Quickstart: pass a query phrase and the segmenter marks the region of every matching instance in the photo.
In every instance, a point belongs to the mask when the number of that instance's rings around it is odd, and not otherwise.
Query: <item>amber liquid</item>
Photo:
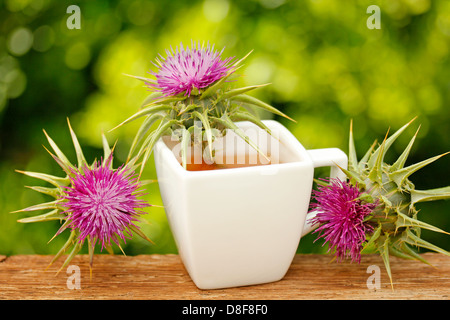
[[[238,168],[269,165],[273,162],[257,156],[250,156],[247,154],[244,156],[239,156],[229,157],[225,159],[227,161],[220,161],[224,163],[215,163],[209,164],[202,158],[200,163],[199,159],[194,160],[194,156],[191,157],[190,161],[187,161],[186,168],[189,171],[202,171],[223,169]],[[270,156],[267,157],[270,159]]]

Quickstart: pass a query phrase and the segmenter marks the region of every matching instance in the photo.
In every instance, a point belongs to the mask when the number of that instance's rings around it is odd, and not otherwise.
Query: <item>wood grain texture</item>
[[[378,255],[364,255],[360,264],[331,262],[331,257],[327,255],[296,255],[290,269],[282,280],[272,283],[235,288],[211,290],[201,290],[197,288],[188,275],[178,255],[141,255],[137,256],[95,255],[92,279],[90,279],[88,256],[84,255],[75,257],[70,264],[80,267],[80,289],[68,289],[67,282],[71,274],[65,269],[55,275],[60,265],[56,264],[45,270],[52,257],[35,255],[0,256],[0,300],[7,300],[57,300],[61,299],[80,300],[207,300],[266,300],[339,299],[352,300],[395,299],[446,300],[450,299],[450,258],[441,254],[427,253],[423,255],[433,266],[416,261],[392,258],[391,265],[394,282],[394,291],[391,287],[381,259]],[[372,274],[367,272],[367,268],[372,265],[379,266],[381,270],[381,289],[371,291],[367,286],[367,279]]]

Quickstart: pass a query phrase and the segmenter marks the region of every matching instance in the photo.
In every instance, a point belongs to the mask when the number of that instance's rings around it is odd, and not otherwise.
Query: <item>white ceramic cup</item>
[[[268,148],[276,147],[280,163],[267,165],[207,171],[187,171],[181,166],[178,158],[162,139],[155,145],[155,162],[161,195],[169,223],[181,258],[192,280],[200,289],[213,289],[266,283],[282,279],[289,268],[298,247],[301,236],[315,228],[305,222],[310,202],[315,167],[331,166],[330,177],[342,178],[346,177],[338,167],[347,168],[347,155],[338,148],[306,150],[287,128],[275,121],[263,121],[272,130],[272,136],[248,122],[241,122],[237,125],[244,131],[248,129],[257,130],[261,134],[259,144],[262,151],[272,153]],[[230,139],[235,139],[231,131],[226,136]],[[246,152],[256,152],[251,148],[247,148]]]

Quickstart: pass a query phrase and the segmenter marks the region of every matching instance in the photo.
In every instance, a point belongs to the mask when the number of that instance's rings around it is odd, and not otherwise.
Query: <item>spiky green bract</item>
[[[450,186],[441,188],[426,190],[416,190],[414,184],[408,179],[412,174],[446,154],[444,154],[413,164],[405,166],[406,161],[418,132],[413,136],[406,148],[395,162],[390,165],[384,161],[385,155],[394,142],[414,120],[414,118],[375,148],[375,142],[369,149],[360,161],[358,162],[354,143],[352,125],[350,126],[348,170],[343,170],[352,184],[359,187],[361,191],[366,193],[380,202],[368,220],[373,226],[373,232],[367,235],[366,250],[374,249],[380,253],[392,284],[392,278],[389,259],[390,255],[410,259],[415,259],[428,263],[414,248],[422,248],[435,251],[446,255],[450,255],[447,251],[420,238],[422,228],[437,232],[448,233],[436,227],[419,220],[416,204],[420,202],[431,201],[450,198]]]
[[[50,241],[66,229],[70,230],[69,238],[50,263],[50,266],[68,250],[70,251],[64,263],[58,272],[64,268],[81,249],[87,239],[90,259],[90,267],[92,267],[94,248],[96,243],[100,243],[108,252],[113,253],[111,244],[116,243],[122,251],[119,240],[131,237],[132,231],[145,239],[149,240],[133,222],[138,220],[138,216],[145,213],[140,209],[150,206],[144,201],[138,198],[143,194],[138,190],[142,185],[133,174],[136,168],[133,160],[117,169],[113,169],[113,155],[105,136],[103,134],[103,146],[104,152],[102,161],[94,161],[90,166],[87,162],[77,138],[68,121],[70,132],[77,156],[77,166],[73,165],[52,139],[44,132],[49,143],[55,154],[50,153],[53,158],[61,167],[65,173],[65,178],[42,173],[25,171],[17,171],[26,175],[40,179],[52,185],[52,187],[35,186],[30,189],[52,196],[54,201],[38,204],[15,212],[23,212],[46,211],[41,214],[21,219],[17,222],[26,223],[59,220],[62,224],[60,228]]]
[[[203,88],[194,87],[188,94],[182,92],[174,96],[169,96],[157,91],[149,95],[145,100],[139,111],[138,111],[115,128],[142,117],[145,118],[130,147],[129,157],[136,154],[138,158],[142,157],[141,172],[149,158],[155,144],[162,135],[169,135],[181,142],[182,165],[186,167],[185,157],[187,150],[194,142],[199,140],[203,144],[203,148],[211,153],[211,144],[218,137],[224,135],[227,129],[232,130],[254,148],[259,151],[256,145],[235,125],[234,121],[250,121],[270,133],[269,129],[262,123],[255,112],[255,108],[265,110],[292,120],[282,112],[257,98],[247,95],[251,91],[266,85],[255,85],[232,89],[230,77],[240,67],[242,62],[250,53],[243,58],[229,65],[227,70],[220,79]],[[147,83],[155,82],[150,79],[131,76]],[[194,131],[200,127],[201,137],[194,137]],[[203,65],[199,61],[196,65]]]

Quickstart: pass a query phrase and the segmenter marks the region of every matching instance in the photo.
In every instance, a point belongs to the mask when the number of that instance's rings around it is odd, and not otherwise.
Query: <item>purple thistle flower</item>
[[[319,232],[319,238],[324,238],[330,245],[329,251],[334,250],[336,255],[340,260],[351,257],[352,261],[360,262],[362,245],[365,242],[367,233],[373,232],[373,228],[365,219],[372,214],[378,203],[372,203],[365,201],[360,197],[365,195],[356,187],[347,182],[336,179],[332,179],[330,184],[325,186],[319,186],[319,190],[313,192],[313,197],[317,202],[310,205],[311,209],[318,211],[317,215],[310,221],[313,223],[320,223],[320,227],[313,232]]]
[[[190,96],[194,88],[199,89],[205,88],[231,73],[235,67],[228,65],[232,58],[231,57],[221,61],[221,55],[223,51],[214,51],[214,45],[210,48],[209,42],[206,48],[198,43],[196,48],[196,43],[192,41],[191,48],[184,49],[182,44],[174,51],[166,50],[167,58],[160,56],[162,60],[157,58],[155,66],[159,68],[159,72],[149,72],[156,77],[156,83],[145,83],[152,89],[163,92],[165,96],[173,96],[185,92],[185,96]]]
[[[138,220],[138,215],[146,213],[138,209],[149,206],[145,201],[137,199],[144,194],[138,191],[140,184],[132,171],[124,167],[114,170],[110,167],[112,155],[103,163],[99,162],[90,167],[85,165],[79,170],[72,169],[73,175],[70,176],[71,186],[66,188],[66,194],[63,198],[67,201],[63,204],[67,209],[64,213],[68,215],[66,224],[61,227],[57,235],[68,227],[79,231],[78,242],[83,243],[85,239],[89,237],[93,248],[98,240],[101,244],[101,249],[111,245],[111,239],[119,246],[119,238],[125,241],[125,238],[130,238],[131,234],[127,229],[131,227],[138,228],[133,222]],[[127,230],[130,236],[124,235]]]

